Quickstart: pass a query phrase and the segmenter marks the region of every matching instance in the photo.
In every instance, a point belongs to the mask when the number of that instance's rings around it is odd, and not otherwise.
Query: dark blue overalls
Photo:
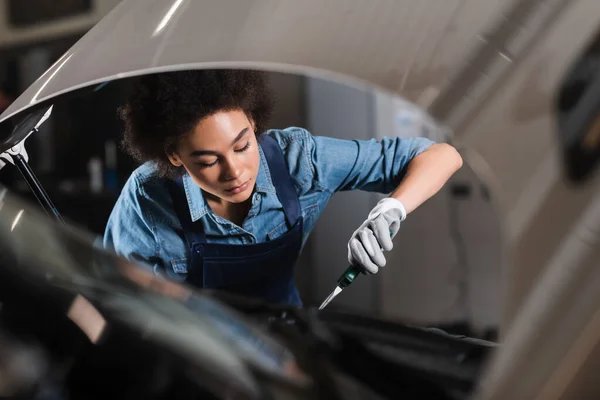
[[[301,248],[303,227],[300,203],[281,150],[277,142],[269,136],[263,135],[260,144],[266,159],[277,195],[282,205],[288,227],[288,232],[273,240],[257,244],[239,245],[207,243],[200,221],[192,222],[182,180],[180,177],[170,190],[174,205],[190,250],[190,262],[188,266],[187,282],[195,287],[217,289],[261,299],[270,303],[301,306],[301,300],[294,281],[294,267]]]

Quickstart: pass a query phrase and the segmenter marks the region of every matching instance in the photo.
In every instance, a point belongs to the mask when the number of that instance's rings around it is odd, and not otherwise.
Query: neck
[[[242,226],[243,222],[248,214],[251,204],[250,198],[242,203],[232,203],[211,194],[203,192],[205,199],[215,214],[234,223],[239,226]]]

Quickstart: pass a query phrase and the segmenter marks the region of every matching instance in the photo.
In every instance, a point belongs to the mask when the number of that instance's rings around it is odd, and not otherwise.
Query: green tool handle
[[[338,282],[338,286],[342,287],[340,288],[345,288],[351,284],[360,273],[362,273],[362,268],[356,266],[350,265],[346,270],[340,277],[337,282]]]
[[[344,288],[348,287],[363,270],[362,268],[356,266],[350,265],[340,277],[337,282],[339,287]],[[392,233],[390,231],[390,237],[392,237]]]

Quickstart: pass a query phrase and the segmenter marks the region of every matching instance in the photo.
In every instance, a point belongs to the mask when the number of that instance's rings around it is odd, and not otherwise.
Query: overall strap
[[[268,164],[270,174],[272,178],[279,200],[283,207],[288,227],[292,228],[301,215],[300,203],[291,176],[290,176],[287,164],[284,159],[282,150],[275,139],[263,133],[260,144]]]
[[[180,222],[182,228],[188,245],[191,247],[193,243],[205,241],[205,235],[200,223],[196,223],[192,221],[182,177],[180,176],[174,181],[168,181],[168,186],[174,205],[174,209]]]

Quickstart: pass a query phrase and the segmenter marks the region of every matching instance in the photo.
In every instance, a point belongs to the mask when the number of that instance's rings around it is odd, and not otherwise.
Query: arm
[[[409,163],[403,180],[389,196],[401,202],[405,208],[407,214],[409,214],[438,192],[449,179],[462,165],[462,159],[458,152],[451,146],[444,143],[434,144],[418,155],[413,158]]]
[[[368,273],[376,273],[379,267],[386,265],[382,250],[389,251],[393,248],[392,241],[407,213],[412,211],[438,192],[454,172],[462,166],[462,159],[456,150],[448,144],[437,144],[424,137],[400,138],[385,137],[379,140],[347,140],[315,136],[301,128],[289,128],[283,131],[274,131],[274,136],[286,150],[288,166],[301,187],[333,193],[341,191],[358,190],[392,194],[377,204],[369,214],[366,221],[353,233],[348,245],[349,250],[348,257],[350,263],[363,267]]]
[[[399,182],[388,198],[382,200],[372,209],[365,221],[353,234],[348,243],[348,261],[353,265],[360,266],[365,272],[373,274],[386,265],[384,251],[391,251],[393,247],[393,240],[399,230],[401,222],[413,211],[438,192],[449,179],[462,165],[462,159],[457,151],[447,143],[432,144],[404,156],[406,163],[400,170],[398,166],[390,168],[394,171],[392,180]]]
[[[103,243],[104,247],[120,256],[144,266],[151,270],[155,269],[159,261],[157,255],[158,245],[154,236],[149,218],[152,211],[151,206],[154,205],[141,195],[139,186],[135,180],[135,171],[128,180],[114,206],[106,226]]]

